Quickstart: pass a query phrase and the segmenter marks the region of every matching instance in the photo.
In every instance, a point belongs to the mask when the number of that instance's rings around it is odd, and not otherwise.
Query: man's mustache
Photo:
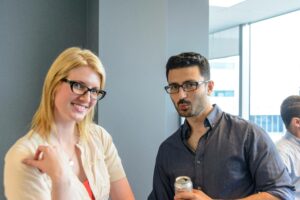
[[[180,99],[177,103],[178,107],[179,105],[180,104],[190,104],[190,101],[188,101],[184,99]]]

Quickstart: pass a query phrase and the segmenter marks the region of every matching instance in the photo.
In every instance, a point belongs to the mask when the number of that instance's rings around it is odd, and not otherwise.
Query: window
[[[211,70],[211,79],[215,81],[214,91],[211,99],[212,103],[216,103],[225,111],[232,114],[237,115],[239,114],[239,60],[239,56],[234,56],[230,57],[223,58],[210,60]]]
[[[250,120],[256,123],[265,129],[271,136],[275,140],[279,139],[285,131],[280,115],[280,106],[283,100],[288,96],[294,94],[299,94],[300,85],[300,81],[299,77],[300,73],[300,62],[299,58],[300,46],[300,28],[298,25],[300,17],[300,12],[298,11],[252,24],[251,26],[250,55],[250,64]]]
[[[212,34],[209,37],[210,43],[209,54],[211,70],[211,78],[215,83],[214,91],[210,101],[217,104],[225,111],[232,114],[237,115],[239,114],[239,29],[240,28],[236,27],[231,29]]]
[[[300,53],[300,26],[297,26],[300,18],[300,11],[296,11],[291,13],[247,25],[242,25],[238,27],[215,33],[210,34],[209,53],[211,68],[211,79],[215,81],[215,90],[211,98],[212,102],[220,105],[223,110],[232,114],[239,115],[257,124],[267,131],[273,140],[276,141],[284,134],[285,128],[280,116],[280,106],[282,102],[287,96],[295,94],[300,95],[300,61],[299,57]],[[239,37],[239,29],[241,32],[242,38]]]

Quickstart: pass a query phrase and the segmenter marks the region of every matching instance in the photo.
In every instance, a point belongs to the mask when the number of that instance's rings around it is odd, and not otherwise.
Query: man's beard
[[[184,99],[180,99],[175,106],[176,109],[178,113],[181,117],[192,117],[193,115],[192,110],[192,106],[191,102]],[[184,111],[180,110],[180,104],[184,104],[188,105],[188,109]]]
[[[191,102],[184,99],[180,99],[175,106],[176,109],[178,113],[181,117],[185,117],[186,118],[191,117],[198,116],[205,111],[206,106],[206,102],[204,102],[200,103],[200,99],[196,102],[194,102],[194,106]],[[184,104],[188,105],[188,108],[185,110],[180,110],[180,104]],[[196,108],[196,110],[194,109],[192,108]]]

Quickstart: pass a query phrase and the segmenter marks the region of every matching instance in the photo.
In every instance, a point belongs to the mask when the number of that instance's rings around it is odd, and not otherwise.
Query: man
[[[287,130],[283,138],[278,141],[277,146],[280,155],[287,168],[293,184],[296,190],[295,195],[295,200],[300,200],[300,96],[296,95],[293,95],[288,97],[282,102],[281,107],[281,116]]]
[[[168,84],[165,88],[169,94],[177,111],[181,116],[186,118],[185,123],[172,135],[161,144],[157,155],[153,181],[153,189],[147,200],[180,200],[237,199],[254,199],[267,200],[280,199],[289,200],[294,199],[293,188],[288,174],[272,142],[266,133],[260,128],[238,117],[225,113],[216,105],[211,104],[208,97],[213,91],[214,83],[210,78],[210,67],[206,58],[196,53],[184,53],[170,57],[166,65],[166,73]],[[192,180],[194,188],[193,192],[180,192],[174,195],[174,182],[177,176],[189,176]]]

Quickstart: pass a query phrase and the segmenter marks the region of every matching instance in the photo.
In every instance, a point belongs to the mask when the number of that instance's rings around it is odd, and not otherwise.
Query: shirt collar
[[[217,123],[220,119],[223,112],[219,106],[215,104],[213,105],[213,109],[208,115],[204,121],[204,123],[205,127],[209,127],[210,129],[214,128]],[[187,140],[190,137],[191,131],[190,125],[189,125],[187,120],[185,120],[183,125],[181,127],[181,136],[183,140]]]
[[[286,133],[287,136],[293,140],[293,142],[294,142],[299,145],[300,145],[300,138],[297,137],[287,130]]]

